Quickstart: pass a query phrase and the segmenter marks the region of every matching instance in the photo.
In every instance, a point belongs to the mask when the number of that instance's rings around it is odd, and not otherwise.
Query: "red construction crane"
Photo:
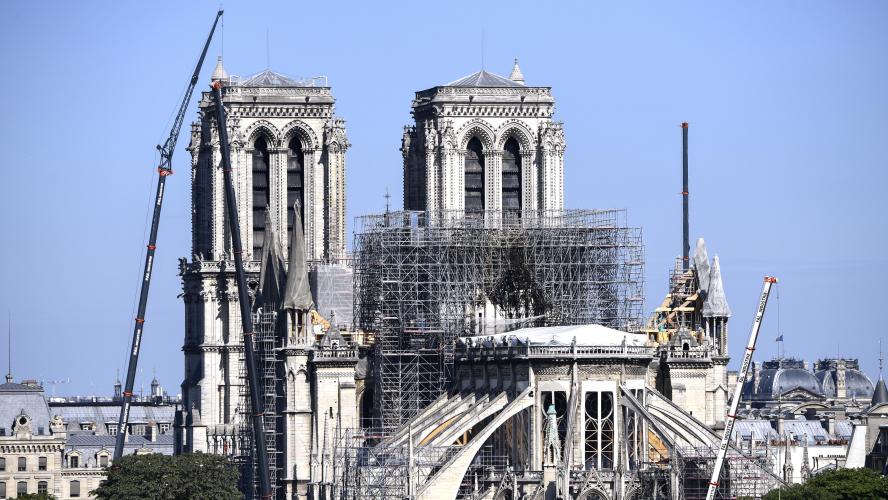
[[[123,452],[134,383],[144,325],[148,294],[151,279],[166,178],[172,174],[172,158],[192,93],[199,78],[199,74],[215,30],[223,11],[219,9],[182,101],[166,142],[156,147],[160,152],[160,162],[158,168],[158,177],[152,221],[142,277],[142,282],[130,353],[126,379],[122,395],[122,402],[114,453],[114,461],[122,456]]]

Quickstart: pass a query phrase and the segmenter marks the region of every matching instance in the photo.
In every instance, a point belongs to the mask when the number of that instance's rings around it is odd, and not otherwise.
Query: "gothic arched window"
[[[253,258],[259,260],[264,240],[264,232],[266,224],[266,208],[269,204],[269,190],[270,186],[269,177],[269,155],[268,146],[265,138],[261,136],[255,141],[252,158],[252,192],[253,198],[252,205],[253,225],[252,229],[253,241]]]
[[[304,225],[304,155],[301,142],[298,137],[294,137],[289,144],[287,162],[287,224],[288,234],[292,230],[295,217],[294,208],[294,204],[298,203],[300,210],[300,219]]]
[[[520,211],[522,207],[521,204],[521,163],[520,148],[518,143],[513,136],[507,140],[504,146],[502,161],[502,207],[504,211]]]
[[[485,161],[482,144],[477,137],[473,137],[468,143],[465,159],[464,178],[465,176],[465,198],[464,207],[466,212],[478,212],[483,211],[485,207],[484,196],[484,167]]]

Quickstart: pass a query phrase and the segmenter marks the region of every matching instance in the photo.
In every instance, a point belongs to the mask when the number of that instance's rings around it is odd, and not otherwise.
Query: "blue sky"
[[[871,377],[877,376],[878,338],[888,336],[881,322],[886,302],[888,227],[884,220],[888,203],[888,3],[882,2],[562,2],[560,6],[528,1],[454,2],[443,4],[376,2],[234,2],[225,5],[224,52],[227,71],[243,76],[270,67],[292,76],[328,75],[351,142],[347,173],[348,217],[383,210],[385,188],[401,203],[401,127],[409,122],[412,93],[479,70],[483,53],[486,70],[507,75],[516,56],[530,85],[552,86],[567,137],[565,201],[570,208],[627,208],[630,224],[642,227],[646,246],[646,309],[656,307],[666,290],[667,271],[680,251],[681,121],[690,121],[691,234],[706,237],[711,255],[719,254],[732,312],[730,346],[737,365],[765,273],[780,277],[780,324],[787,354],[810,360],[835,355],[858,357]],[[154,146],[163,139],[219,2],[8,2],[0,4],[0,94],[5,97],[0,128],[4,178],[0,186],[0,311],[11,310],[14,334],[13,371],[17,378],[70,379],[56,394],[110,394],[116,370],[125,368],[157,157]],[[176,260],[190,253],[188,127],[185,123],[165,203],[137,386],[148,385],[154,369],[169,392],[177,393],[182,374],[183,309]],[[756,359],[776,354],[777,301],[771,300]],[[205,84],[223,44],[221,35],[214,43],[201,81]],[[187,123],[196,117],[192,101]]]

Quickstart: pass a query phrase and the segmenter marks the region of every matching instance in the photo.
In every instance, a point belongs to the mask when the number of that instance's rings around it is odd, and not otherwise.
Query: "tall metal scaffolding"
[[[277,359],[280,327],[277,311],[260,311],[253,314],[253,319],[255,330],[254,345],[260,382],[263,386],[263,426],[265,433],[272,498],[276,496],[278,469],[278,450],[283,449],[281,445],[280,420],[282,414],[279,407],[281,390],[279,373],[280,365]],[[239,359],[241,383],[240,387],[239,422],[239,441],[249,445],[239,447],[239,455],[236,459],[241,469],[241,489],[247,499],[260,498],[256,459],[249,413],[250,409],[250,399],[249,386],[246,382],[247,375],[245,359],[242,352]]]
[[[360,217],[357,221],[354,264],[356,290],[354,319],[359,328],[376,335],[372,359],[376,387],[375,404],[382,430],[394,430],[435,399],[444,389],[451,375],[453,343],[458,336],[485,334],[502,325],[531,326],[598,324],[631,331],[640,330],[643,307],[643,249],[640,229],[627,227],[625,210],[562,210],[510,212],[488,211],[468,214],[458,211],[428,212],[406,211]]]

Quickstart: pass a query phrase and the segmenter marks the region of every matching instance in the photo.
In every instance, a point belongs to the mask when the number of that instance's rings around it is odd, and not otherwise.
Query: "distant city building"
[[[91,498],[89,492],[96,488],[104,477],[104,469],[112,463],[121,403],[114,398],[81,397],[65,398],[47,398],[37,381],[12,382],[12,376],[8,374],[6,383],[0,385],[0,498],[14,498],[23,494],[48,493],[61,500]],[[157,397],[136,398],[131,409],[128,435],[124,450],[124,454],[173,453],[172,425],[176,400],[161,395]],[[152,384],[159,393],[160,387],[155,380]]]

